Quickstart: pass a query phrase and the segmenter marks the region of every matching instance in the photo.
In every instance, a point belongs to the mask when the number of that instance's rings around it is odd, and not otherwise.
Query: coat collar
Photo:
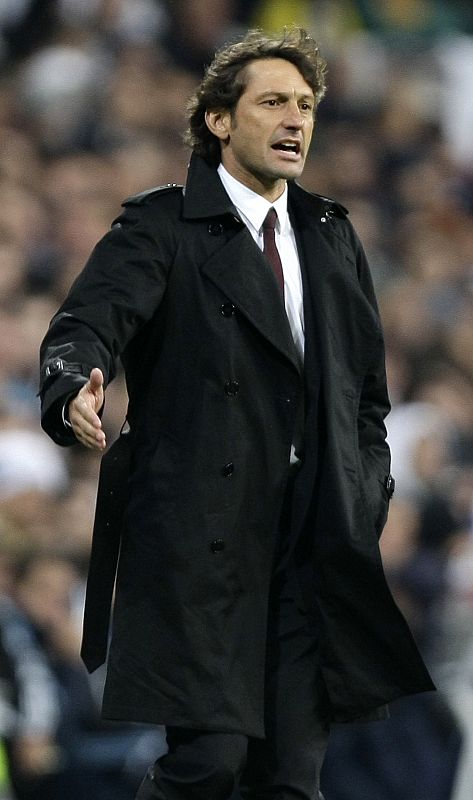
[[[238,218],[237,211],[226,192],[218,175],[216,168],[210,165],[202,158],[193,153],[191,157],[183,201],[183,216],[187,219],[199,219],[223,216],[229,214]]]
[[[200,219],[230,214],[238,218],[237,211],[226,192],[215,167],[209,164],[201,157],[193,153],[190,160],[183,202],[183,216],[187,219]],[[334,212],[338,216],[345,216],[348,212],[344,207],[330,199],[307,191],[294,182],[289,180],[288,185],[289,196],[288,201],[289,207],[296,208],[296,214],[300,225],[312,227],[310,223],[318,225],[326,213],[330,219]]]

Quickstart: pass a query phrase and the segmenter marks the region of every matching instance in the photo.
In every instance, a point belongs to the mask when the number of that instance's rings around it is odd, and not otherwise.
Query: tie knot
[[[263,222],[263,229],[268,229],[273,230],[275,229],[278,217],[276,210],[272,207],[268,212]]]

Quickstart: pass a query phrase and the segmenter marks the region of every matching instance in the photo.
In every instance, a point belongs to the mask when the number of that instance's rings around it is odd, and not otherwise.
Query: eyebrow
[[[263,100],[270,97],[285,98],[289,98],[294,93],[290,92],[286,92],[279,90],[268,90],[257,96],[257,100]],[[313,93],[305,93],[298,96],[298,100],[309,100],[314,101],[315,97]]]

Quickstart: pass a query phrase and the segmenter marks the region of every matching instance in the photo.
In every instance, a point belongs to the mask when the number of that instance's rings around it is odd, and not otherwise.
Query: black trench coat
[[[127,492],[119,488],[124,514],[113,623],[103,707],[105,717],[264,735],[263,695],[268,592],[278,516],[288,474],[289,456],[300,400],[305,400],[305,455],[295,486],[294,536],[304,533],[313,569],[312,591],[320,614],[322,668],[335,720],[356,718],[401,695],[433,688],[407,626],[390,594],[383,574],[378,545],[389,502],[389,457],[383,420],[388,411],[382,335],[366,258],[342,206],[289,184],[289,210],[297,235],[303,275],[306,349],[303,375],[273,274],[230,202],[214,169],[193,155],[186,190],[172,186],[131,198],[108,234],[101,240],[51,325],[42,347],[43,426],[59,444],[72,443],[59,418],[64,398],[85,382],[92,367],[99,366],[109,382],[121,354],[129,390],[130,462]],[[99,501],[96,536],[110,530],[110,519]]]

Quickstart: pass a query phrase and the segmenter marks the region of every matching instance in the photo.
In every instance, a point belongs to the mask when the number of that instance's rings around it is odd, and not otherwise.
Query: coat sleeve
[[[160,303],[164,293],[171,262],[169,249],[164,240],[157,241],[146,224],[145,215],[146,210],[139,206],[127,206],[110,230],[96,246],[83,270],[74,283],[66,299],[52,320],[40,349],[40,390],[43,429],[59,444],[66,445],[76,442],[73,433],[65,428],[62,418],[62,409],[68,397],[74,395],[87,381],[92,367],[99,367],[103,373],[106,386],[116,374],[116,361],[126,345],[139,329],[150,319]]]

